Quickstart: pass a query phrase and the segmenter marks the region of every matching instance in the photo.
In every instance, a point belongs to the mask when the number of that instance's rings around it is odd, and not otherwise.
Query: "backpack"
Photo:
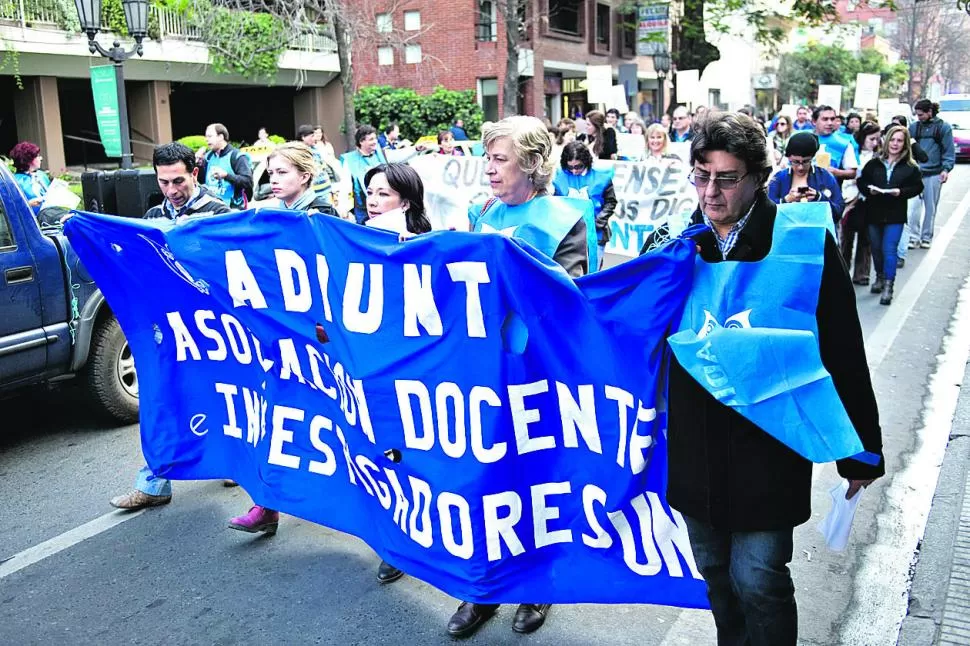
[[[941,150],[943,149],[943,140],[940,125],[937,123],[933,123],[931,127],[933,129],[932,138]],[[914,139],[918,142],[922,137],[925,127],[922,122],[916,121],[916,132]]]

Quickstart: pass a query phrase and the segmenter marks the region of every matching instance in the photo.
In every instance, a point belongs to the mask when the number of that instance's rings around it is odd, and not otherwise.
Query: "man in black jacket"
[[[144,216],[146,219],[165,218],[174,220],[181,216],[201,214],[217,215],[231,211],[229,207],[198,180],[199,170],[195,163],[196,159],[191,149],[180,143],[174,142],[156,147],[153,153],[153,163],[159,188],[165,197],[162,203],[149,209]]]
[[[670,368],[668,398],[669,477],[667,499],[685,518],[697,564],[706,581],[720,645],[747,644],[765,646],[794,646],[797,639],[797,617],[794,588],[788,566],[793,554],[793,529],[810,518],[812,464],[729,407],[716,400],[673,359]],[[761,261],[770,251],[777,207],[766,196],[764,185],[771,168],[759,126],[744,114],[711,115],[695,129],[691,150],[692,178],[700,201],[692,223],[708,225],[695,239],[703,261]],[[829,234],[825,240],[824,260],[816,314],[821,359],[866,450],[881,456],[876,467],[847,459],[838,463],[839,473],[849,480],[848,498],[885,472],[879,422],[852,285],[834,239]]]

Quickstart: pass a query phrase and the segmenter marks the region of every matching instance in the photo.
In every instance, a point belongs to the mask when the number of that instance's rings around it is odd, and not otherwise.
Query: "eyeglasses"
[[[790,165],[795,166],[810,166],[814,160],[810,159],[804,160],[800,160],[789,158]]]
[[[585,164],[579,163],[575,164],[567,162],[567,169],[571,172],[575,173],[579,173],[583,172],[586,168]]]
[[[719,190],[724,191],[728,191],[733,189],[750,173],[745,173],[737,177],[727,176],[722,176],[712,177],[708,174],[704,173],[700,173],[692,169],[688,176],[688,180],[696,187],[705,189],[712,180]]]

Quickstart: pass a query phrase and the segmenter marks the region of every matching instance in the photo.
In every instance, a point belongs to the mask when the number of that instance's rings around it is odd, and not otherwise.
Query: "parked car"
[[[964,161],[970,161],[970,129],[954,129],[953,134],[955,153],[957,162]]]
[[[954,130],[970,130],[970,94],[955,94],[942,97],[939,101],[940,109],[938,117],[951,125]]]
[[[133,356],[119,324],[107,302],[83,266],[58,224],[39,224],[56,222],[58,218],[45,218],[43,210],[36,218],[7,168],[0,164],[0,330],[0,396],[20,389],[75,378],[80,379],[88,392],[91,404],[121,423],[137,422],[139,408],[137,376]]]

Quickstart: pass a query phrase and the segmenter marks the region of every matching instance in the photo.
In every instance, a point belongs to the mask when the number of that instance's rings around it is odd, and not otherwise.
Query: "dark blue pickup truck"
[[[6,167],[0,163],[0,327],[0,397],[23,387],[60,381],[77,377],[83,380],[92,404],[118,421],[128,423],[138,420],[138,383],[132,354],[120,326],[101,293],[85,270],[58,225],[41,226]]]

